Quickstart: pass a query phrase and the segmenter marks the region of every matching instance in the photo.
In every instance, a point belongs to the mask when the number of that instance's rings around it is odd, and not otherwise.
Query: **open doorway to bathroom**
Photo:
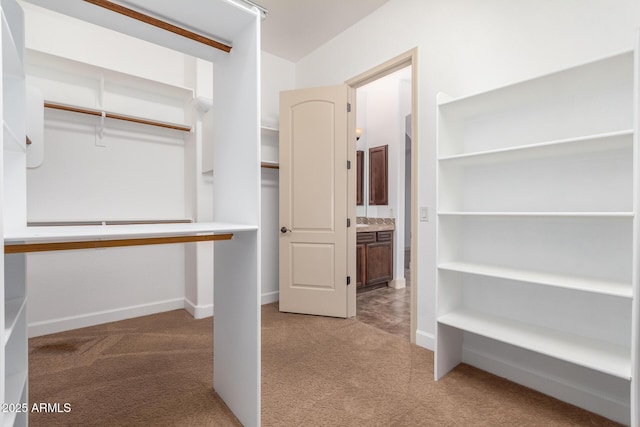
[[[416,272],[410,268],[415,265],[417,244],[411,240],[412,231],[417,223],[415,200],[417,181],[414,164],[416,123],[412,119],[415,115],[415,49],[389,61],[347,82],[356,92],[357,160],[362,171],[358,191],[362,193],[356,209],[358,219],[357,238],[358,279],[357,284],[356,317],[361,321],[415,343]]]

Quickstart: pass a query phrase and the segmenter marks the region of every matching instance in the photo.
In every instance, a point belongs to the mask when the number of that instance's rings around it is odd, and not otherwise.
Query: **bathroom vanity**
[[[357,228],[356,248],[357,270],[356,285],[358,290],[362,290],[386,284],[393,279],[393,243],[395,225],[391,222],[370,224],[358,223]]]

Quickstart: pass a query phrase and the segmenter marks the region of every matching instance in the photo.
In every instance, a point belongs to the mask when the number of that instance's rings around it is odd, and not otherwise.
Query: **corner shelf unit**
[[[605,402],[592,407],[563,390],[557,397],[632,426],[640,426],[638,375],[639,294],[638,283],[638,180],[637,93],[638,66],[633,52],[622,53],[489,91],[455,99],[442,94],[438,97],[438,248],[436,356],[435,378],[440,379],[461,362],[493,360],[480,366],[508,377],[507,369],[494,368],[502,363],[509,364],[510,351],[521,355],[514,365],[525,371],[512,379],[554,396],[552,387],[541,386],[545,378],[562,369],[537,365],[532,361],[542,355],[551,364],[571,363],[580,373],[580,380],[572,385],[577,395],[589,393]],[[604,375],[615,379],[599,382]]]

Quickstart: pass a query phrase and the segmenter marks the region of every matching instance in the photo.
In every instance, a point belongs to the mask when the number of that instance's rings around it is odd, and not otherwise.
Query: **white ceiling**
[[[334,37],[390,0],[254,0],[269,10],[268,16],[262,23],[262,50],[293,62],[297,61]]]

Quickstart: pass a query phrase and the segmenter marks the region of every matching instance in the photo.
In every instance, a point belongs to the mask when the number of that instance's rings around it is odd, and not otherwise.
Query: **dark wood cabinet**
[[[356,285],[357,289],[363,288],[364,284],[363,280],[366,280],[366,264],[367,266],[366,257],[366,244],[362,243],[358,243],[356,246],[356,266],[357,270],[356,281]]]
[[[358,289],[381,284],[385,284],[393,279],[393,231],[379,231],[375,232],[361,232],[357,233],[356,257],[357,257],[357,274],[356,283]]]
[[[388,145],[374,147],[369,149],[369,205],[388,205]]]

